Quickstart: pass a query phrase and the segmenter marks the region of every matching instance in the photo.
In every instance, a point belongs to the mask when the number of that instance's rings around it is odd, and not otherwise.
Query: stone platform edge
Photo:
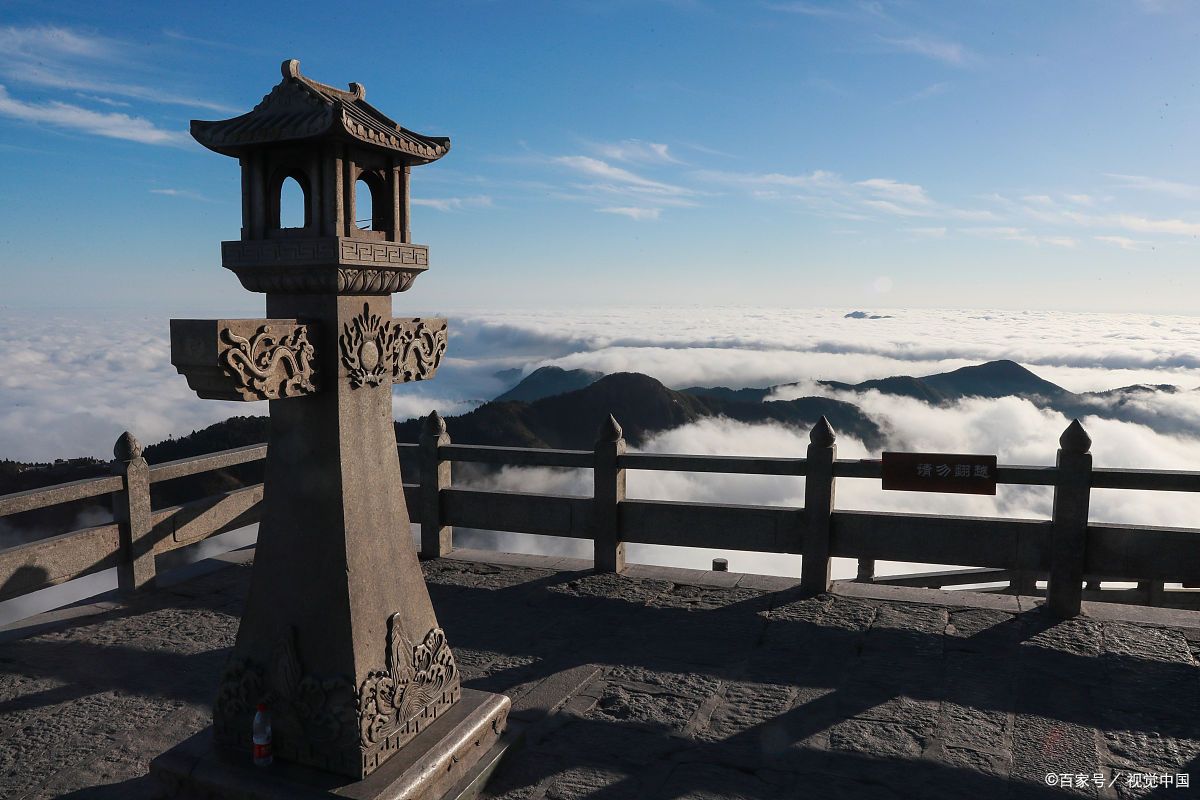
[[[1030,611],[1045,604],[1044,598],[957,590],[953,591],[862,583],[847,581],[833,581],[830,593],[848,597],[895,602],[906,602],[952,608],[983,608],[1015,613]],[[664,580],[675,584],[717,588],[743,588],[767,592],[778,592],[798,589],[799,578],[636,564],[630,564],[621,574],[633,578]],[[33,636],[78,622],[89,617],[117,611],[127,606],[126,601],[112,592],[102,596],[38,614],[0,628],[0,644]],[[1200,611],[1083,601],[1083,616],[1102,621],[1117,621],[1143,625],[1200,630]],[[565,556],[517,553],[461,548],[442,556],[448,560],[564,572],[587,572],[593,568],[592,560]],[[229,566],[247,563],[253,559],[255,548],[251,546],[215,556],[190,566],[189,578]],[[169,574],[155,591],[187,593],[187,578],[171,582]]]
[[[998,610],[1016,614],[1031,611],[1044,605],[1046,598],[959,590],[946,590],[873,584],[843,580],[833,582],[829,593],[841,596],[893,602],[904,602],[951,608],[978,608]],[[799,589],[800,577],[777,576],[637,564],[629,564],[621,574],[631,578],[662,580],[677,584],[716,588],[742,588],[770,592],[778,592]],[[1200,629],[1200,611],[1143,606],[1105,602],[1084,601],[1082,605],[1084,617],[1102,621],[1114,621],[1161,627]],[[592,560],[561,556],[503,552],[465,548],[454,550],[442,557],[449,560],[566,572],[592,570]]]

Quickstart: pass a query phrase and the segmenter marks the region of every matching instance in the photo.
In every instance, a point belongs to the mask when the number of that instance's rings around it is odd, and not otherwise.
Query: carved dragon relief
[[[342,362],[346,369],[352,387],[377,386],[389,379],[392,383],[429,379],[439,367],[447,346],[447,325],[444,319],[398,321],[382,319],[379,315],[371,313],[368,305],[364,304],[363,312],[344,325],[339,341]]]
[[[239,335],[229,328],[222,329],[220,336],[221,348],[218,357],[227,374],[237,382],[237,389],[249,399],[276,399],[307,394],[316,391],[313,376],[314,349],[308,340],[306,327],[300,325],[280,336],[273,333],[271,325],[263,325],[249,338]]]
[[[390,617],[386,670],[372,671],[357,690],[347,677],[321,677],[304,673],[296,651],[293,628],[273,646],[269,665],[259,665],[245,659],[232,660],[225,670],[215,704],[215,717],[231,739],[240,740],[250,735],[249,722],[257,703],[266,702],[284,754],[290,742],[302,741],[307,746],[361,747],[364,751],[405,728],[412,719],[443,701],[443,694],[457,690],[458,670],[442,628],[431,629],[420,644],[413,645],[402,636],[398,613]]]
[[[394,383],[421,380],[431,377],[438,367],[447,348],[446,325],[445,320],[428,320],[414,319],[409,325],[395,325],[392,341],[392,375]]]

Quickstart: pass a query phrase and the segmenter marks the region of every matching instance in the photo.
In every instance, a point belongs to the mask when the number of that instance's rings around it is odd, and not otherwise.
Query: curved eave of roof
[[[405,129],[365,101],[365,87],[353,82],[348,92],[315,81],[300,74],[298,60],[284,61],[282,66],[283,80],[252,111],[231,119],[220,121],[191,121],[191,134],[203,146],[222,154],[236,157],[247,151],[278,142],[330,139],[347,140],[400,156],[410,165],[430,163],[444,156],[451,146],[447,137],[430,137]]]
[[[400,156],[405,163],[412,165],[431,163],[443,157],[450,150],[451,140],[445,137],[427,137],[399,127],[389,128],[367,124],[351,113],[306,115],[304,119],[246,120],[242,117],[216,122],[192,120],[191,135],[206,148],[227,156],[238,157],[249,151],[276,143],[330,140],[348,141]]]

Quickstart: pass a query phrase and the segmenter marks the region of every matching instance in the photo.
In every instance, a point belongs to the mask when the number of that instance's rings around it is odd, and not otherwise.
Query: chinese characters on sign
[[[997,458],[993,455],[941,454],[883,452],[882,457],[882,488],[886,490],[920,491],[996,495]]]

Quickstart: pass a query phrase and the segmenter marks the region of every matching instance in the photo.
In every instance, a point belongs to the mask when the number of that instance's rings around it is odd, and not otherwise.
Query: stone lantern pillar
[[[220,122],[192,122],[192,134],[204,147],[240,160],[243,218],[240,240],[222,242],[222,260],[248,290],[266,294],[266,318],[251,320],[171,320],[172,361],[202,398],[269,401],[271,420],[262,516],[250,593],[214,708],[211,753],[202,742],[188,742],[156,760],[153,771],[179,783],[219,793],[234,774],[242,797],[246,786],[288,780],[309,786],[332,781],[374,787],[351,796],[377,796],[436,797],[470,770],[503,731],[510,702],[502,696],[464,690],[448,639],[438,624],[411,540],[392,419],[392,385],[432,377],[446,348],[446,320],[392,318],[391,293],[406,291],[428,266],[427,248],[410,242],[408,187],[411,167],[436,161],[449,151],[450,141],[405,130],[366,102],[361,84],[342,91],[301,76],[297,60],[283,62],[283,80],[250,113]],[[252,716],[260,701],[271,710],[277,774],[250,766]],[[281,227],[281,189],[293,179],[303,195],[303,226]],[[370,195],[370,208],[356,208],[359,181]]]

